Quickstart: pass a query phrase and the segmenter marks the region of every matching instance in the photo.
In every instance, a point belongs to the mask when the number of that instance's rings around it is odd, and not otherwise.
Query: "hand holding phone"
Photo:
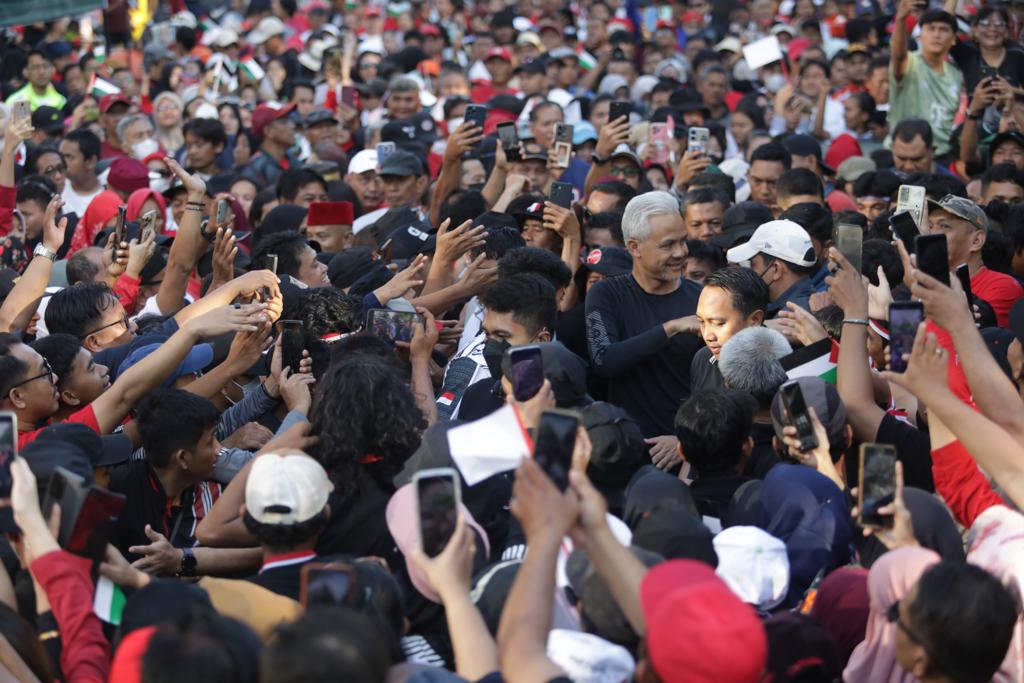
[[[497,133],[507,161],[514,162],[521,160],[518,135],[515,122],[504,122],[497,125]]]
[[[549,200],[553,203],[568,210],[571,206],[573,195],[573,187],[571,183],[553,182],[552,181]]]
[[[262,268],[277,274],[278,264],[278,256],[275,254],[266,254],[262,260]],[[261,300],[264,302],[269,301],[272,297],[272,292],[267,286],[260,289]]]
[[[610,123],[622,118],[628,119],[632,111],[632,104],[627,101],[611,101],[609,108],[609,117],[608,122]]]
[[[858,225],[842,223],[835,227],[834,242],[838,251],[849,261],[855,272],[862,273],[862,255],[863,231]]]
[[[543,410],[536,432],[533,458],[560,490],[565,491],[568,486],[568,474],[571,468],[578,428],[580,423],[579,416],[573,412],[555,409]]]
[[[122,243],[126,242],[127,235],[126,216],[127,205],[122,205],[118,207],[117,221],[114,229],[115,239],[115,248],[120,248]]]
[[[895,467],[897,460],[896,448],[888,444],[867,443],[860,446],[859,455],[858,519],[860,526],[880,528],[891,528],[893,524],[893,516],[880,514],[879,509],[894,502],[895,493]]]
[[[917,235],[914,241],[915,245],[916,265],[918,269],[941,282],[948,287],[950,283],[949,276],[949,263],[947,241],[944,234],[929,234],[927,235]]]
[[[816,449],[820,444],[814,429],[803,393],[800,384],[796,381],[789,381],[781,387],[783,406],[791,424],[796,428],[801,450],[806,452]]]
[[[528,345],[510,348],[509,354],[513,392],[516,401],[523,402],[533,398],[541,388],[544,382],[542,353],[540,347],[536,345]]]
[[[280,350],[282,355],[281,364],[282,369],[286,367],[294,374],[299,372],[304,346],[304,339],[302,329],[302,321],[294,320],[278,320],[277,325],[277,330],[281,338]]]
[[[31,120],[31,108],[29,102],[26,100],[19,100],[13,103],[13,112],[12,114],[14,121],[21,123]]]
[[[907,363],[903,356],[909,356],[912,351],[918,328],[924,320],[924,312],[923,303],[919,301],[895,301],[890,304],[889,311],[889,328],[890,338],[889,342],[890,358],[889,367],[891,371],[901,373],[906,371]]]

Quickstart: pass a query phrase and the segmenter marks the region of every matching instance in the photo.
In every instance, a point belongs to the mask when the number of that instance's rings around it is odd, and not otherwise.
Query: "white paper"
[[[777,36],[770,36],[749,44],[743,47],[743,55],[745,60],[750,68],[755,70],[764,66],[783,59],[783,54]]]
[[[472,486],[496,474],[515,469],[523,458],[530,455],[530,445],[513,407],[507,405],[485,418],[453,428],[446,433],[452,458],[468,485]]]

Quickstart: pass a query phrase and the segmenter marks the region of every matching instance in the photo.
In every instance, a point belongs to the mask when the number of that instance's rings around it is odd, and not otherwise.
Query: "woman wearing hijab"
[[[832,636],[837,646],[841,664],[845,667],[854,649],[864,640],[869,614],[868,571],[858,567],[844,567],[831,572],[819,585],[812,609],[811,614]]]
[[[79,250],[93,245],[96,235],[109,226],[113,226],[117,217],[118,209],[121,205],[121,198],[114,192],[106,189],[91,200],[75,230],[67,256],[69,257]]]
[[[903,547],[887,552],[875,562],[868,575],[869,613],[864,641],[855,648],[843,673],[843,680],[847,683],[911,683],[917,679],[902,668],[895,656],[895,641],[898,624],[889,620],[887,613],[892,605],[906,596],[927,568],[939,562],[941,558],[934,551],[919,547]]]
[[[183,103],[178,95],[170,91],[165,91],[155,96],[153,104],[155,138],[160,145],[170,156],[175,157],[177,153],[185,144],[182,128]]]
[[[965,557],[963,540],[950,512],[944,503],[932,494],[920,489],[908,487],[903,491],[904,503],[912,517],[914,537],[922,547],[935,551],[945,560],[964,561]],[[869,569],[887,549],[876,536],[872,535],[864,539],[859,551],[860,565]]]
[[[132,193],[129,197],[126,206],[126,219],[130,221],[136,221],[150,211],[157,211],[156,227],[157,234],[165,234],[167,204],[165,198],[159,193],[149,188],[140,188]]]

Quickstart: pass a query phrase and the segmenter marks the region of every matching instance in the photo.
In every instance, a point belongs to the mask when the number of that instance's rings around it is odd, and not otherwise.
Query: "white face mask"
[[[156,192],[161,194],[169,188],[171,184],[171,178],[162,176],[157,173],[149,173],[149,187]]]
[[[775,72],[769,75],[765,79],[765,86],[767,90],[773,93],[779,92],[787,83],[787,79],[784,74]]]
[[[141,161],[151,154],[159,151],[159,143],[155,140],[151,138],[148,138],[132,145],[132,154],[135,159]]]
[[[456,130],[462,125],[464,121],[464,117],[455,117],[448,120],[448,129],[450,134]]]

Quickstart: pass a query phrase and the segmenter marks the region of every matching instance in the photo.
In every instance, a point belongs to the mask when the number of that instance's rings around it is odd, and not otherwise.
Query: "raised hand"
[[[156,234],[153,230],[145,240],[134,239],[129,243],[127,251],[127,258],[125,262],[125,273],[130,277],[139,278],[142,271],[155,252],[156,248]]]
[[[454,229],[450,229],[450,219],[445,219],[438,228],[435,254],[434,259],[441,263],[449,264],[454,262],[459,258],[473,249],[484,245],[486,240],[484,236],[485,226],[472,227],[472,220],[467,220]]]
[[[196,174],[190,174],[173,158],[168,156],[164,158],[164,162],[173,173],[179,178],[189,194],[190,198],[200,198],[205,199],[206,193],[206,184],[204,180]]]
[[[252,303],[248,304],[234,304],[215,308],[204,314],[186,322],[184,327],[188,329],[201,339],[209,338],[230,332],[256,332],[262,324],[268,321],[266,311],[267,305],[263,303]]]
[[[906,371],[902,373],[887,371],[880,373],[886,380],[904,387],[919,397],[936,396],[939,392],[948,391],[948,351],[938,343],[935,335],[927,333],[926,326],[923,322],[918,329]]]
[[[44,218],[42,242],[44,247],[54,252],[58,251],[64,243],[66,227],[68,222],[66,217],[58,217],[63,206],[63,201],[60,195],[55,195],[48,204],[45,211]]]

